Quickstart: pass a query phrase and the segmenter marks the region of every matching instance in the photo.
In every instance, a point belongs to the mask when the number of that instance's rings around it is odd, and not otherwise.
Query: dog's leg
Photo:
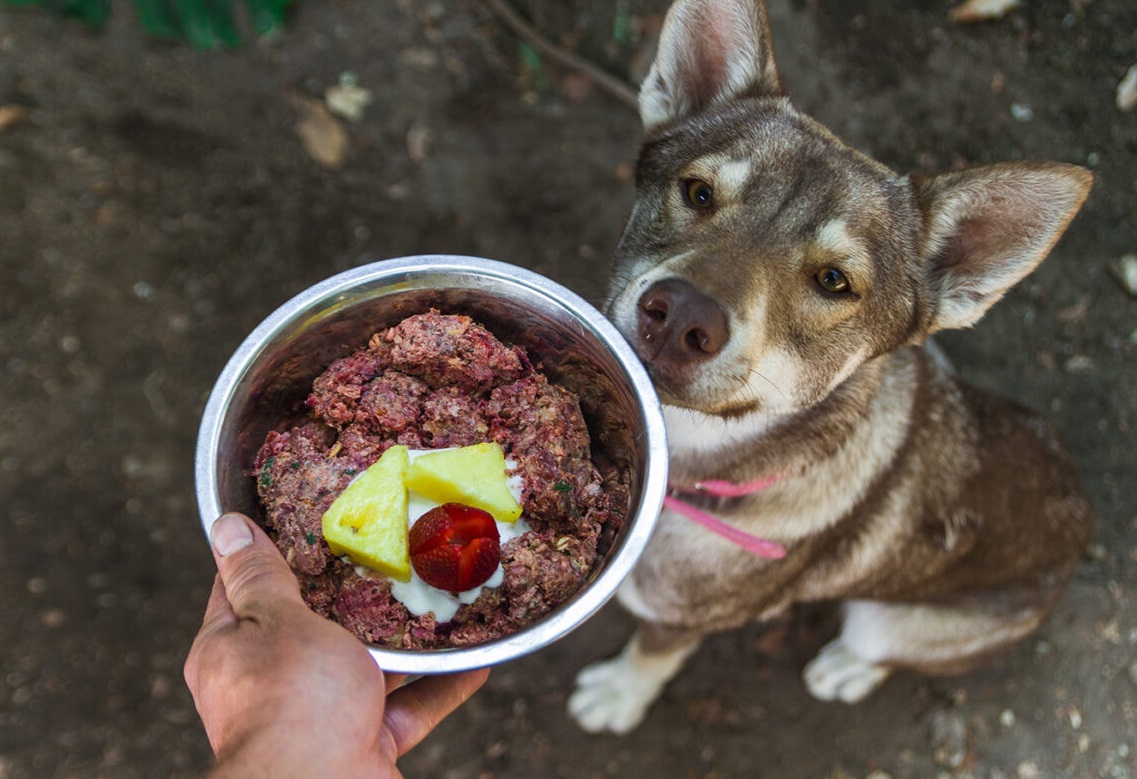
[[[673,630],[642,622],[639,628],[620,654],[613,658],[585,667],[578,675],[576,689],[567,702],[569,711],[582,728],[590,732],[611,731],[617,733],[629,732],[639,724],[668,681],[676,675],[685,661],[699,645],[701,636],[695,633]]]
[[[855,703],[865,698],[881,684],[892,673],[890,668],[863,657],[846,642],[844,632],[835,639],[823,647],[817,655],[804,669],[803,678],[807,687],[813,696],[821,700],[841,700],[847,703]]]
[[[845,606],[845,616],[841,634],[823,648],[805,668],[804,680],[812,695],[823,700],[840,700],[851,703],[862,700],[885,680],[895,668],[907,668],[931,675],[954,674],[966,671],[1009,647],[1036,629],[1052,607],[1060,591],[1058,587],[1045,587],[970,596],[931,604],[891,604],[869,601],[850,601]]]

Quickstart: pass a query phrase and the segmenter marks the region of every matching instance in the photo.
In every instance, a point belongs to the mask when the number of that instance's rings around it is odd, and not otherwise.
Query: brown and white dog
[[[705,635],[777,616],[796,603],[842,601],[843,629],[803,671],[809,691],[821,699],[861,700],[898,667],[930,673],[959,673],[1036,630],[1062,594],[1092,533],[1093,515],[1072,463],[1047,422],[1017,405],[963,385],[924,342],[935,331],[969,326],[1044,258],[1088,195],[1092,176],[1079,167],[1054,163],[999,164],[928,177],[903,177],[852,149],[789,105],[776,72],[765,9],[753,0],[678,0],[668,14],[655,63],[640,92],[645,133],[637,165],[637,200],[619,247],[607,313],[643,359],[665,404],[673,487],[730,527],[783,545],[782,559],[761,558],[669,510],[618,598],[641,624],[622,654],[582,670],[568,707],[587,730],[630,731]],[[762,491],[726,497],[698,494],[699,484],[774,481]]]

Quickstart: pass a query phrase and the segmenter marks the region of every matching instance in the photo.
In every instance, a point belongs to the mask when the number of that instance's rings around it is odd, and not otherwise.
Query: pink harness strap
[[[671,495],[667,495],[663,502],[664,507],[682,515],[753,554],[766,559],[782,559],[787,552],[781,544],[746,533]],[[740,497],[754,493],[766,488],[777,482],[779,477],[771,476],[741,484],[719,480],[711,480],[695,484],[694,491],[720,497]]]

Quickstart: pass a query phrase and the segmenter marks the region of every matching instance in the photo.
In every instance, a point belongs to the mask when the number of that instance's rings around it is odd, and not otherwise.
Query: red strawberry
[[[500,557],[500,537],[494,518],[487,511],[457,503],[448,503],[434,508],[422,515],[409,530],[409,548],[412,566],[426,584],[455,593],[472,589],[484,583],[496,570]]]

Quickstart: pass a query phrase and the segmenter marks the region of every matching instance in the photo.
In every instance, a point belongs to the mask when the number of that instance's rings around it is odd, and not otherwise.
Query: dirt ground
[[[204,52],[147,38],[124,1],[101,33],[34,9],[0,6],[0,728],[0,778],[198,776],[212,758],[181,676],[182,661],[199,623],[213,571],[192,498],[192,449],[204,399],[229,353],[261,318],[304,286],[368,259],[440,251],[482,255],[533,267],[597,301],[631,197],[630,170],[639,122],[631,110],[579,76],[532,55],[479,0],[301,0],[282,35],[235,51]],[[822,610],[768,630],[750,629],[709,640],[635,733],[624,737],[586,735],[565,716],[565,700],[577,668],[622,646],[630,623],[615,606],[548,650],[496,670],[486,688],[402,763],[406,776],[469,779],[552,777],[996,778],[1137,776],[1137,446],[1137,302],[1108,270],[1112,261],[1137,250],[1137,114],[1117,110],[1113,91],[1137,56],[1137,4],[1129,0],[1027,0],[1003,20],[964,27],[948,21],[949,0],[774,0],[771,10],[784,78],[799,104],[854,144],[903,172],[1019,158],[1063,159],[1095,169],[1096,190],[1049,260],[973,330],[943,340],[964,376],[1051,413],[1076,457],[1101,517],[1096,539],[1069,593],[1041,634],[992,667],[959,680],[895,676],[870,700],[852,707],[809,699],[797,674],[833,625]],[[552,39],[626,80],[635,78],[666,0],[513,0]],[[321,103],[327,87],[353,81],[374,97],[357,121],[337,121],[347,144],[340,149]],[[297,131],[304,118],[326,157],[317,159]]]

